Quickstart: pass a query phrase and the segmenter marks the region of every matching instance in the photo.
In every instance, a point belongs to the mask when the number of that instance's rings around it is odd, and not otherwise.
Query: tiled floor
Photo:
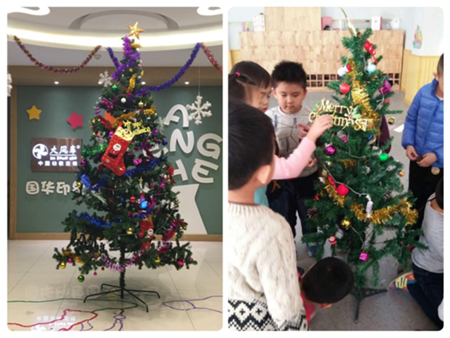
[[[54,246],[60,248],[67,245],[67,241],[8,241],[8,328],[17,331],[43,330],[105,331],[202,330],[219,330],[222,326],[222,265],[222,243],[212,242],[192,242],[194,257],[198,262],[197,266],[177,271],[172,267],[165,267],[155,270],[131,268],[126,271],[126,284],[130,289],[153,290],[159,292],[161,299],[153,295],[139,295],[149,305],[149,313],[141,306],[137,306],[129,296],[120,302],[120,295],[113,293],[98,300],[81,301],[86,295],[99,292],[100,283],[118,284],[119,274],[111,270],[99,271],[97,276],[87,275],[83,283],[79,283],[77,279],[79,273],[77,268],[70,266],[63,270],[56,270],[56,263],[52,258]]]

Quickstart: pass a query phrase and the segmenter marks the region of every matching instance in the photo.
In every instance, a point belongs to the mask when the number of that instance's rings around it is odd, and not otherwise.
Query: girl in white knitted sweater
[[[228,272],[229,285],[228,296],[228,325],[230,329],[241,330],[307,330],[308,328],[297,275],[295,250],[290,227],[284,218],[267,207],[253,203],[255,190],[265,185],[271,180],[274,168],[274,137],[266,137],[273,134],[273,127],[270,119],[255,108],[245,105],[229,105],[229,185],[228,226],[229,263]]]

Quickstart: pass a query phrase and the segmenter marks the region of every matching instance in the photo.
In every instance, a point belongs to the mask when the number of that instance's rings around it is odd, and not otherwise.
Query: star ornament
[[[31,109],[27,110],[27,112],[29,115],[29,120],[35,119],[39,120],[39,114],[43,111],[38,109],[37,109],[35,105],[33,105]]]
[[[139,28],[138,26],[138,22],[136,22],[134,26],[132,26],[128,25],[129,30],[130,28],[130,33],[128,35],[129,37],[134,35],[138,40],[139,38],[139,34],[143,32],[144,32],[144,30]]]
[[[68,123],[71,124],[72,130],[76,128],[77,127],[83,127],[83,123],[82,121],[83,115],[77,115],[76,113],[72,112],[72,114],[70,118],[68,119],[67,120]]]

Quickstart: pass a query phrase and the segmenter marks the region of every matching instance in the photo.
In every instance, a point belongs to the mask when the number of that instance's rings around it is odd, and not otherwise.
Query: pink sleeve
[[[275,168],[274,173],[272,179],[289,179],[298,177],[303,170],[309,162],[311,156],[316,148],[315,143],[306,136],[300,143],[298,147],[294,151],[288,158],[281,158],[275,155]]]

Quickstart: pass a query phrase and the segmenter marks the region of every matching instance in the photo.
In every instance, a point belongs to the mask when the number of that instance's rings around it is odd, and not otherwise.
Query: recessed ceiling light
[[[54,84],[57,85],[60,83],[57,81],[55,81]]]
[[[223,10],[219,7],[210,7],[202,6],[197,9],[197,13],[200,15],[205,16],[210,16],[221,15],[223,14]]]
[[[141,83],[144,85],[147,83],[144,81]]]
[[[185,85],[189,85],[189,81],[187,81],[186,80]]]

